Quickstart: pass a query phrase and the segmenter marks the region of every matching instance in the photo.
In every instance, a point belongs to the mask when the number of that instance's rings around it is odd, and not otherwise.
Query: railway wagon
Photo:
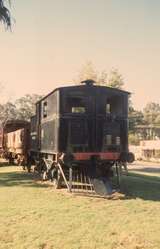
[[[10,120],[8,121],[7,121],[3,128],[3,134],[2,145],[4,157],[9,160],[10,163],[14,163],[15,161],[15,159],[18,164],[22,164],[26,162],[27,162],[27,156],[29,148],[29,144],[30,138],[29,140],[30,130],[30,123],[26,121],[22,120]]]
[[[31,118],[31,141],[30,156],[31,160],[37,162],[38,168],[45,179],[46,175],[51,177],[56,187],[60,187],[63,181],[70,191],[83,185],[88,186],[92,186],[97,193],[103,195],[112,193],[111,177],[113,176],[113,165],[117,166],[123,163],[134,161],[134,156],[128,150],[128,92],[103,86],[96,86],[92,80],[86,80],[83,85],[57,88],[38,102],[36,105],[36,115]]]

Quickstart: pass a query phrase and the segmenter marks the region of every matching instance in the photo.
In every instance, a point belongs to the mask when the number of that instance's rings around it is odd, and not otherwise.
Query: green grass
[[[81,249],[125,249],[160,249],[160,175],[154,176],[130,172],[128,177],[124,176],[121,185],[122,191],[127,194],[119,198],[109,200],[101,198],[96,198],[77,196],[68,193],[64,190],[54,190],[51,185],[44,184],[34,179],[33,175],[22,171],[17,167],[0,167],[0,249]]]

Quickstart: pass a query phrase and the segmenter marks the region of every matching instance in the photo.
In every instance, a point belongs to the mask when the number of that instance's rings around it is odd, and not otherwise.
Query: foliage
[[[139,145],[140,141],[140,140],[139,136],[135,133],[129,133],[128,139],[129,143],[129,144],[134,145]]]
[[[131,106],[130,105],[129,112],[129,130],[132,135],[130,139],[133,143],[137,143],[133,141],[137,141],[137,135],[141,140],[156,139],[160,138],[160,105],[157,103],[151,102],[147,104],[143,110],[144,111],[137,111]]]
[[[15,104],[14,104],[10,102],[5,103],[7,104],[1,105],[0,103],[0,121],[1,125],[2,123],[4,124],[7,120],[12,119],[16,119],[17,117],[17,112]]]
[[[17,118],[21,120],[29,120],[31,116],[33,116],[35,113],[35,103],[43,97],[41,96],[36,94],[30,95],[31,94],[26,94],[25,96],[18,99],[17,99],[15,103],[17,111]]]
[[[16,119],[25,120],[27,121],[31,119],[29,118],[35,114],[35,104],[42,96],[35,94],[32,95],[28,94],[16,100],[15,103],[7,102],[6,104],[2,105],[0,105],[0,121],[1,123],[5,123],[7,120]]]
[[[115,88],[122,89],[124,84],[124,81],[122,76],[118,71],[117,69],[112,69],[108,77],[107,86]]]
[[[78,84],[83,81],[87,79],[91,79],[95,81],[96,83],[97,79],[97,74],[98,74],[94,67],[92,62],[90,61],[89,61],[84,65],[83,65],[76,79],[76,80],[73,81],[77,84]]]
[[[130,105],[129,108],[129,127],[130,131],[134,132],[136,127],[138,126],[136,125],[140,125],[144,124],[144,118],[143,113],[142,111],[138,111],[133,108],[134,107]]]
[[[0,22],[3,22],[6,27],[6,28],[10,28],[11,26],[11,17],[9,9],[4,5],[5,0],[4,2],[4,0],[0,0]],[[10,1],[8,1],[9,3],[10,5]]]
[[[112,69],[108,74],[105,70],[101,72],[98,72],[95,68],[92,62],[90,62],[90,61],[83,65],[78,75],[76,80],[74,80],[74,82],[79,83],[78,84],[83,81],[87,79],[91,79],[95,81],[97,85],[101,85],[115,88],[122,89],[124,85],[124,83],[122,75],[119,73],[117,69]]]
[[[144,115],[144,120],[146,124],[152,124],[150,125],[156,124],[160,124],[160,105],[157,103],[151,102],[147,104],[143,111]]]

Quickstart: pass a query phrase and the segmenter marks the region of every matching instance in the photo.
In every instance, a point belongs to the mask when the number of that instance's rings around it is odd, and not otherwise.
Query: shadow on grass
[[[151,167],[146,167],[142,168],[138,168],[131,170],[128,171],[134,171],[148,173],[154,173],[157,174],[155,173],[159,174],[160,172],[160,166],[159,168]]]
[[[39,183],[37,182],[41,179],[40,178],[38,175],[31,173],[22,172],[18,172],[14,171],[15,172],[0,172],[0,187],[10,187],[17,186],[28,187],[45,188],[49,186],[49,184],[45,184]]]
[[[6,167],[7,166],[8,168],[9,164],[8,161],[0,161],[0,167]]]
[[[125,194],[126,195],[126,199],[133,199],[140,198],[144,200],[160,201],[160,177],[156,176],[151,176],[135,173],[129,173],[129,175],[127,176],[123,176],[121,182],[121,192]]]
[[[129,176],[122,176],[121,183],[121,192],[125,195],[119,199],[133,199],[140,198],[144,200],[160,201],[160,177],[158,176],[151,176],[135,173],[129,172]],[[42,188],[46,188],[51,185],[48,183],[43,184],[39,182],[40,178],[38,174],[34,173],[29,173],[22,171],[16,171],[16,170],[12,172],[0,172],[0,187],[12,187],[16,186],[29,187]]]

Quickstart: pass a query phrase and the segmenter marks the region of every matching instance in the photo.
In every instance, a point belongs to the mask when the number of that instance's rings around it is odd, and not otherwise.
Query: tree
[[[143,111],[144,115],[144,120],[146,124],[154,125],[155,124],[160,124],[159,122],[160,120],[160,105],[157,103],[152,102],[148,103],[145,107]]]
[[[129,128],[130,132],[134,133],[135,131],[135,129],[137,125],[141,125],[144,124],[144,117],[142,112],[140,111],[135,110],[133,107],[134,106],[129,106],[129,116],[128,114],[129,120]]]
[[[4,0],[0,0],[0,22],[3,22],[6,27],[9,28],[11,27],[11,17],[9,9],[4,5]],[[10,5],[10,0],[8,0],[8,1]]]
[[[141,140],[152,139],[160,138],[160,105],[156,103],[152,102],[151,102],[147,104],[144,109],[143,112],[134,110],[135,109],[131,106],[129,110],[129,140],[130,142],[136,144],[138,141],[138,137],[140,141]]]
[[[30,120],[30,117],[34,115],[35,113],[35,103],[42,98],[42,96],[35,94],[29,95],[31,94],[26,94],[25,96],[20,98],[15,101],[16,111],[17,109],[17,118],[23,120]]]
[[[28,94],[16,100],[15,103],[8,102],[5,104],[4,105],[0,104],[0,123],[1,125],[6,123],[9,120],[16,120],[16,119],[29,121],[31,116],[33,116],[35,113],[35,104],[42,96],[35,94],[32,95]]]
[[[17,118],[17,112],[15,104],[14,104],[10,102],[5,103],[7,104],[1,105],[0,103],[0,121],[1,125],[6,123],[8,121],[6,120],[15,119]]]
[[[129,122],[129,144],[138,145],[140,141],[140,137],[138,132],[137,134],[137,126],[142,125],[144,124],[143,115],[144,114],[140,111],[135,110],[133,106],[132,105],[131,100],[129,103],[129,116],[128,114]]]
[[[77,83],[79,83],[78,84],[83,81],[87,79],[91,79],[95,81],[97,85],[99,85],[111,87],[115,88],[122,89],[124,84],[123,78],[122,76],[117,69],[112,69],[108,74],[104,69],[102,72],[98,72],[94,67],[93,63],[90,61],[88,62],[82,66],[82,68],[80,71],[76,80],[73,81]]]
[[[115,88],[122,89],[124,85],[124,81],[122,75],[119,73],[118,69],[112,69],[108,77],[107,84],[107,86]]]
[[[95,81],[96,83],[97,79],[97,74],[98,74],[94,67],[93,63],[90,61],[87,62],[87,63],[83,65],[79,73],[78,74],[78,75],[74,81],[77,85],[78,84],[83,81],[87,79],[91,79]]]

